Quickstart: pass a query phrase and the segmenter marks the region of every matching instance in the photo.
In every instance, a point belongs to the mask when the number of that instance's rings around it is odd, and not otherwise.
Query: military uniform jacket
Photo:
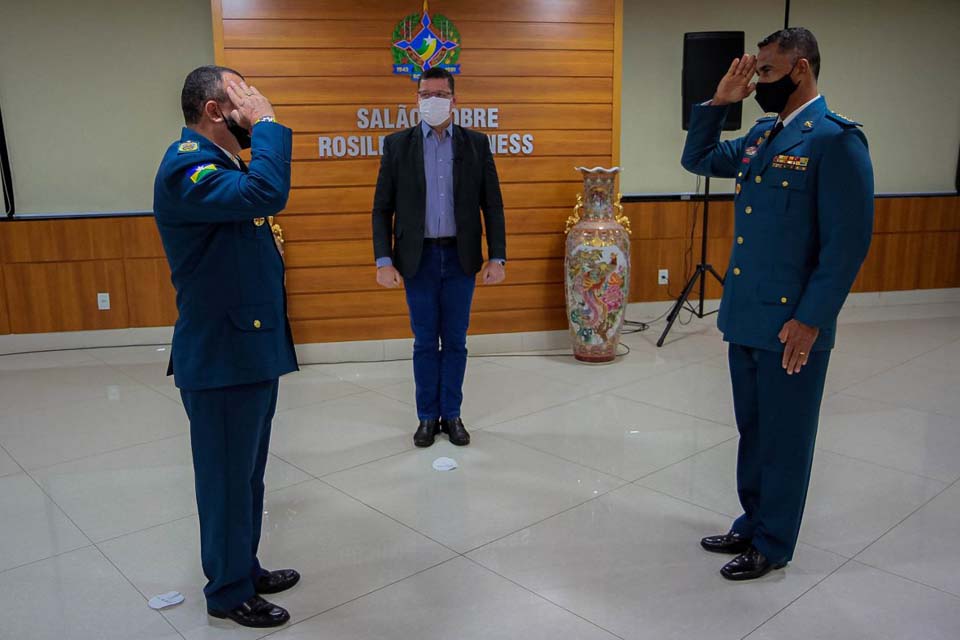
[[[187,390],[218,388],[272,380],[298,368],[286,311],[283,262],[266,219],[284,209],[290,186],[291,130],[276,123],[258,123],[252,130],[252,157],[247,171],[240,169],[219,147],[194,131],[184,127],[180,141],[173,143],[164,155],[155,180],[154,205],[155,217],[171,270],[179,316],[175,325],[169,373],[174,375],[177,387]]]
[[[829,111],[822,96],[806,108],[768,144],[767,139],[776,122],[776,117],[760,118],[745,137],[729,141],[719,140],[727,108],[704,105],[694,106],[681,165],[699,175],[736,179],[735,237],[717,323],[726,341],[756,348],[783,351],[777,335],[791,318],[820,329],[814,350],[830,350],[834,345],[837,317],[868,251],[872,235],[874,184],[867,142],[858,124]]]

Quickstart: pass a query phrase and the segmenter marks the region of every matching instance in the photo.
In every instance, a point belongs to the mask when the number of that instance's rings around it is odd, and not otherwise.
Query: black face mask
[[[225,116],[225,121],[230,132],[237,140],[239,145],[242,150],[249,149],[251,146],[251,137],[249,131],[234,121],[229,116]]]
[[[755,98],[763,111],[769,113],[782,113],[785,108],[790,97],[798,87],[799,83],[794,83],[791,77],[792,72],[796,65],[794,64],[790,71],[781,78],[772,82],[757,83],[756,87]]]

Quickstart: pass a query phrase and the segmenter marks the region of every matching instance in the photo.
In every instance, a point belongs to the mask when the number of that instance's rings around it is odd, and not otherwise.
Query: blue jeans
[[[417,274],[404,282],[414,340],[413,361],[418,418],[422,420],[459,418],[463,398],[462,389],[467,360],[466,338],[476,277],[463,272],[455,245],[443,246],[425,243]]]

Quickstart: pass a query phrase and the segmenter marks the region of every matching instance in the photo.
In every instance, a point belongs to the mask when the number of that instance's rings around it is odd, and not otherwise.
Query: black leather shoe
[[[297,571],[290,569],[284,569],[269,572],[259,577],[255,582],[255,589],[257,594],[273,594],[285,591],[291,588],[298,583],[300,579],[300,575]]]
[[[773,570],[783,568],[786,564],[773,564],[759,551],[751,545],[748,550],[732,560],[721,569],[721,575],[728,580],[738,581],[751,580],[763,577]]]
[[[449,419],[441,419],[441,430],[448,435],[450,442],[457,446],[466,446],[470,444],[470,436],[465,427],[460,417]]]
[[[431,420],[421,420],[414,436],[414,442],[417,447],[429,447],[433,445],[436,437],[440,430],[439,420],[433,419]]]
[[[723,535],[706,537],[701,540],[701,545],[705,550],[716,553],[733,554],[741,554],[747,551],[750,547],[750,540],[732,531]]]
[[[242,626],[257,628],[265,628],[281,626],[290,620],[290,615],[286,610],[267,601],[259,596],[254,596],[230,611],[222,611],[208,608],[208,614],[213,617],[223,619],[230,619]]]

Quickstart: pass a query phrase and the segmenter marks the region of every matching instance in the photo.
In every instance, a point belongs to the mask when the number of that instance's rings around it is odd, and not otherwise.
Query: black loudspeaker
[[[728,70],[733,59],[741,57],[744,53],[744,31],[719,31],[717,32],[693,32],[684,34],[682,78],[682,122],[683,130],[688,130],[691,109],[693,105],[704,102],[712,98],[719,82]],[[741,129],[742,104],[738,103],[730,107],[723,129],[730,131]]]

